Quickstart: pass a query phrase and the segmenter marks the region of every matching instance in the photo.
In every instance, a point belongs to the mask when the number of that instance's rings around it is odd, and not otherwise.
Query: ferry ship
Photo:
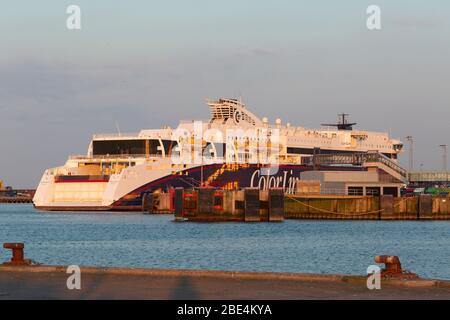
[[[342,114],[337,124],[323,125],[321,129],[310,129],[282,123],[280,119],[276,119],[274,124],[270,124],[267,118],[259,118],[246,107],[240,99],[207,100],[211,115],[209,121],[181,121],[175,129],[165,126],[160,129],[141,130],[138,134],[102,134],[94,135],[89,145],[87,154],[70,156],[63,166],[47,169],[43,174],[33,199],[35,208],[46,210],[118,210],[141,211],[144,193],[159,191],[166,192],[172,188],[209,187],[231,189],[254,187],[262,189],[281,187],[288,193],[293,193],[301,172],[314,169],[310,160],[315,155],[348,155],[375,152],[387,163],[395,164],[397,157],[403,146],[401,141],[390,138],[388,133],[354,130],[355,123],[349,123],[346,114]],[[362,166],[329,164],[318,169],[322,170],[365,170]]]

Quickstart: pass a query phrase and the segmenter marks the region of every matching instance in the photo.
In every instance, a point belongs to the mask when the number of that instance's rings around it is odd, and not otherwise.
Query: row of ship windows
[[[387,145],[377,145],[369,144],[371,145],[367,144],[363,144],[363,146],[368,147],[375,148],[373,147],[378,148],[388,148],[391,146]]]
[[[379,145],[369,144],[365,143],[367,144],[362,144],[363,146],[373,148],[389,148],[389,146],[388,144],[384,145]],[[248,140],[253,141],[258,139],[255,138],[249,138],[233,137],[229,137],[229,139],[231,139]],[[303,143],[310,143],[311,141],[300,139],[292,139],[293,141]],[[327,144],[331,145],[331,141],[327,140],[321,140],[320,142],[323,144]]]
[[[387,144],[383,145],[377,145],[365,143],[361,145],[368,148],[390,148],[390,145]],[[309,143],[312,141],[300,139],[293,139],[290,141],[293,141],[299,143]],[[322,140],[319,142],[323,144],[327,144],[331,145],[331,141],[323,140]]]

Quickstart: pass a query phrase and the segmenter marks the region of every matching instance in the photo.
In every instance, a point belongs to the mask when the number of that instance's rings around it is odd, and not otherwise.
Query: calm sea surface
[[[26,242],[26,256],[39,263],[55,265],[71,265],[177,268],[263,271],[365,274],[368,265],[373,264],[373,257],[378,254],[399,255],[404,267],[424,277],[450,279],[450,221],[414,222],[352,221],[314,221],[288,220],[282,223],[198,223],[174,222],[171,215],[150,215],[122,213],[50,213],[38,212],[30,205],[12,205],[0,204],[0,242]],[[10,259],[10,251],[0,248],[0,262]]]

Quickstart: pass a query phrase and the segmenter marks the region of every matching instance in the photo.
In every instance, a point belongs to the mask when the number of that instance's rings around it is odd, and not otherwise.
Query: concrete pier
[[[366,284],[366,278],[362,276],[305,274],[299,273],[250,272],[192,270],[110,268],[81,267],[81,290],[67,290],[66,282],[68,277],[65,266],[45,266],[11,267],[0,266],[0,299],[195,299],[336,299],[450,299],[450,282],[438,280],[381,280],[381,290],[368,290]]]

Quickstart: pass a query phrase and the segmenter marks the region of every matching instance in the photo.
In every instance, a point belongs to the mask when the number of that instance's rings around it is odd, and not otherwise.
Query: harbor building
[[[335,171],[305,171],[300,174],[300,181],[298,184],[297,193],[307,194],[302,189],[303,183],[315,184],[317,186],[314,190],[316,194],[327,195],[369,196],[392,195],[397,198],[400,194],[400,189],[406,184],[394,178],[376,167],[372,167],[365,171],[355,171],[351,172]]]

